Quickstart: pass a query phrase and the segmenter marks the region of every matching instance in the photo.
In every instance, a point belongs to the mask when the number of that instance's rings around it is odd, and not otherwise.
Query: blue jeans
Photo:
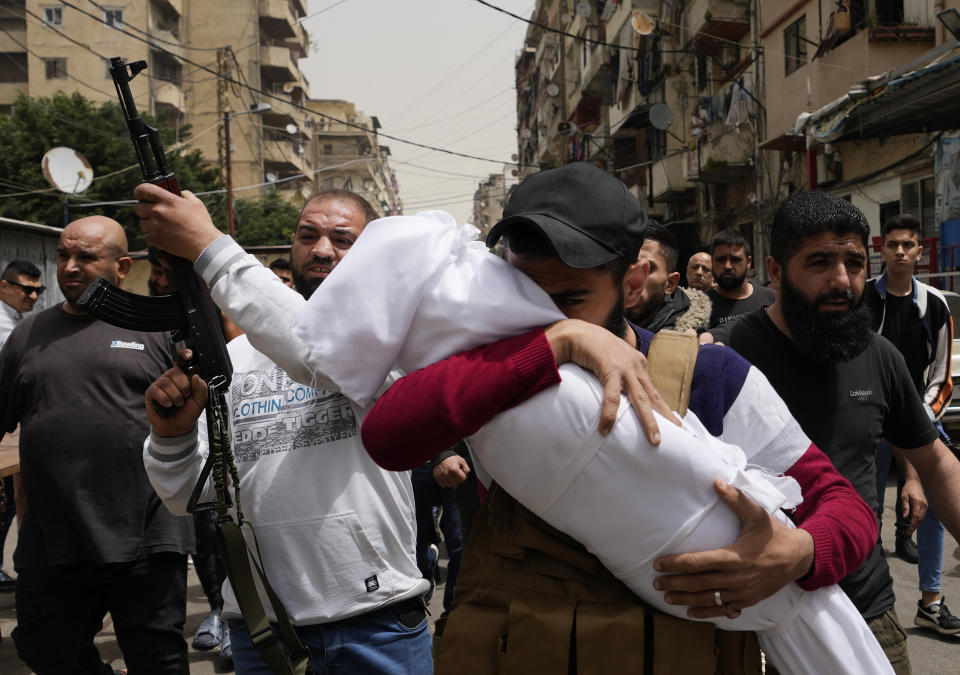
[[[442,616],[447,615],[452,607],[452,602],[456,581],[463,557],[463,542],[459,509],[456,499],[456,488],[440,486],[435,480],[429,464],[424,464],[412,470],[412,477],[417,525],[416,558],[418,567],[425,578],[434,571],[428,568],[426,555],[427,546],[435,540],[433,520],[433,507],[442,506],[440,526],[447,552],[448,560],[447,575],[442,603],[443,609]]]
[[[925,517],[917,526],[917,540],[919,591],[939,592],[941,588],[943,551],[944,547],[944,527],[932,506],[928,505]],[[885,440],[878,443],[877,454],[878,472],[877,470],[879,511],[882,515],[883,500],[888,468],[892,458],[892,452],[889,445]],[[900,508],[899,502],[894,508],[899,515]]]
[[[332,675],[377,674],[432,675],[431,639],[426,616],[414,626],[405,625],[401,619],[402,614],[414,606],[421,605],[419,599],[394,604],[362,615],[334,622],[297,627],[296,631],[301,641],[310,653],[310,664],[315,675]],[[236,675],[271,675],[271,669],[263,662],[252,642],[246,625],[242,620],[229,619],[228,623]]]

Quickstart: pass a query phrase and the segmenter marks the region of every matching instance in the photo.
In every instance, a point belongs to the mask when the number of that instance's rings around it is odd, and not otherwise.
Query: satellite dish
[[[635,32],[645,36],[651,34],[654,29],[654,24],[645,12],[634,12],[631,18],[631,25]]]
[[[291,94],[296,87],[296,85],[294,82],[287,82],[282,85],[282,91],[287,94]]]
[[[578,2],[576,6],[576,13],[580,16],[584,18],[588,18],[592,15],[592,10],[591,5],[587,2]]]
[[[78,152],[71,148],[61,146],[53,148],[46,152],[42,159],[42,170],[47,181],[54,187],[67,194],[79,194],[85,191],[91,185],[94,175],[92,167],[86,158]]]
[[[271,172],[267,172],[266,175],[266,180],[271,183],[276,181],[277,177],[275,173]]]
[[[514,153],[511,156],[511,161],[515,162],[518,161],[519,157],[518,154]]]
[[[289,134],[295,134],[299,131],[296,125],[292,123],[288,123],[285,127],[286,132]]]
[[[563,24],[568,24],[573,21],[574,15],[572,12],[566,12],[561,16],[561,20]]]
[[[524,139],[528,139],[532,137],[532,131],[528,128],[523,128],[520,133],[521,137]]]
[[[565,135],[571,135],[577,132],[578,128],[575,122],[569,121],[563,121],[558,124],[558,133]]]
[[[513,169],[511,170],[511,174],[513,177],[517,177],[519,174],[517,169]]]
[[[546,87],[546,91],[547,95],[551,97],[555,97],[559,94],[560,90],[558,84],[550,82]]]
[[[655,128],[661,130],[667,130],[673,121],[673,113],[671,108],[665,103],[655,103],[649,110],[648,114],[651,125]]]

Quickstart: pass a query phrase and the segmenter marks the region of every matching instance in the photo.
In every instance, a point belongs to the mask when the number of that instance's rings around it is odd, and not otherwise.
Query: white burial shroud
[[[737,487],[791,528],[790,521],[779,509],[798,505],[800,488],[790,477],[772,476],[748,465],[743,450],[712,437],[692,412],[685,414],[682,429],[659,417],[662,443],[651,447],[626,399],[622,399],[616,425],[606,438],[596,432],[603,388],[593,375],[570,363],[560,367],[561,383],[498,415],[467,441],[480,469],[546,522],[578,539],[643,600],[665,612],[686,618],[685,608],[668,605],[653,587],[652,561],[660,555],[717,548],[734,542],[741,528],[736,515],[719,500],[712,483],[718,477]],[[344,393],[360,403],[371,401],[392,367],[410,372],[467,349],[564,318],[541,288],[472,239],[476,230],[458,230],[451,216],[437,211],[410,216],[391,217],[371,222],[351,250],[309,300],[292,330],[310,348],[310,367],[336,382]],[[857,610],[837,585],[809,592],[792,583],[733,619],[710,619],[721,629],[755,631],[768,658],[783,673],[891,673],[890,664]]]

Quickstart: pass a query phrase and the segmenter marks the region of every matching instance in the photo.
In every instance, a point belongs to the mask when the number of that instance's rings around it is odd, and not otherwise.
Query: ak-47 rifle
[[[207,286],[196,274],[190,261],[162,253],[161,258],[169,267],[167,274],[175,293],[166,296],[148,297],[124,291],[100,277],[93,281],[77,302],[91,314],[112,325],[133,330],[152,332],[171,332],[174,342],[183,341],[194,353],[187,370],[197,373],[208,384],[207,423],[211,451],[188,503],[188,511],[218,509],[220,518],[226,517],[230,499],[225,489],[227,466],[216,458],[215,445],[229,442],[225,396],[231,382],[232,366],[227,350],[218,310],[211,298]],[[158,130],[147,124],[138,114],[128,82],[148,66],[143,60],[126,65],[121,57],[113,57],[110,70],[141,169],[144,181],[158,185],[179,196],[181,187],[165,156]],[[212,469],[218,494],[218,501],[199,503],[199,498]]]
[[[175,291],[171,296],[148,297],[127,292],[100,278],[93,281],[77,302],[91,314],[110,324],[128,329],[152,332],[172,331],[174,343],[181,340],[192,349],[193,357],[188,369],[199,374],[208,384],[207,420],[209,455],[188,503],[188,511],[217,509],[217,542],[221,557],[254,644],[273,672],[282,675],[302,675],[309,670],[309,654],[301,643],[279,599],[273,591],[255,555],[250,555],[241,528],[246,523],[239,502],[239,479],[230,443],[226,397],[232,377],[232,366],[226,347],[218,311],[211,298],[206,284],[195,273],[191,261],[162,253],[160,258],[170,269],[166,271]],[[173,194],[180,195],[179,184],[165,157],[158,131],[140,118],[128,83],[148,66],[144,60],[125,65],[123,58],[113,57],[110,70],[145,181],[161,186]],[[277,627],[271,625],[264,611],[250,567],[252,561],[277,618]],[[198,503],[211,472],[217,496],[216,502]],[[228,475],[232,481],[236,506],[236,523],[229,513]]]

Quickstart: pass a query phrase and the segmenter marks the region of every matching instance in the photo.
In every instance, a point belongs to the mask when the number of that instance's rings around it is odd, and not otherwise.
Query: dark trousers
[[[17,569],[18,577],[16,596],[17,626],[12,633],[19,657],[38,675],[61,675],[68,672],[77,675],[112,675],[113,671],[101,658],[93,640],[103,626],[103,619],[108,611],[113,620],[117,640],[130,675],[189,675],[189,667],[183,631],[186,611],[186,555],[174,553],[157,553],[131,562],[99,565],[84,563],[50,567]]]
[[[224,604],[221,595],[221,588],[225,573],[216,548],[216,511],[212,510],[198,511],[193,514],[196,543],[196,551],[193,555],[195,570],[212,611],[219,612]]]
[[[433,519],[433,506],[442,506],[442,514],[440,520],[440,528],[443,535],[449,561],[443,599],[444,615],[450,611],[456,579],[462,562],[463,548],[459,510],[456,501],[456,488],[442,488],[436,482],[429,464],[425,464],[412,470],[412,482],[414,494],[417,525],[416,558],[419,569],[425,576],[433,571],[427,569],[426,550],[428,545],[436,540]]]
[[[14,496],[14,481],[12,476],[8,476],[1,479],[0,490],[0,563],[3,559],[4,543],[10,527],[16,514],[16,508]]]

